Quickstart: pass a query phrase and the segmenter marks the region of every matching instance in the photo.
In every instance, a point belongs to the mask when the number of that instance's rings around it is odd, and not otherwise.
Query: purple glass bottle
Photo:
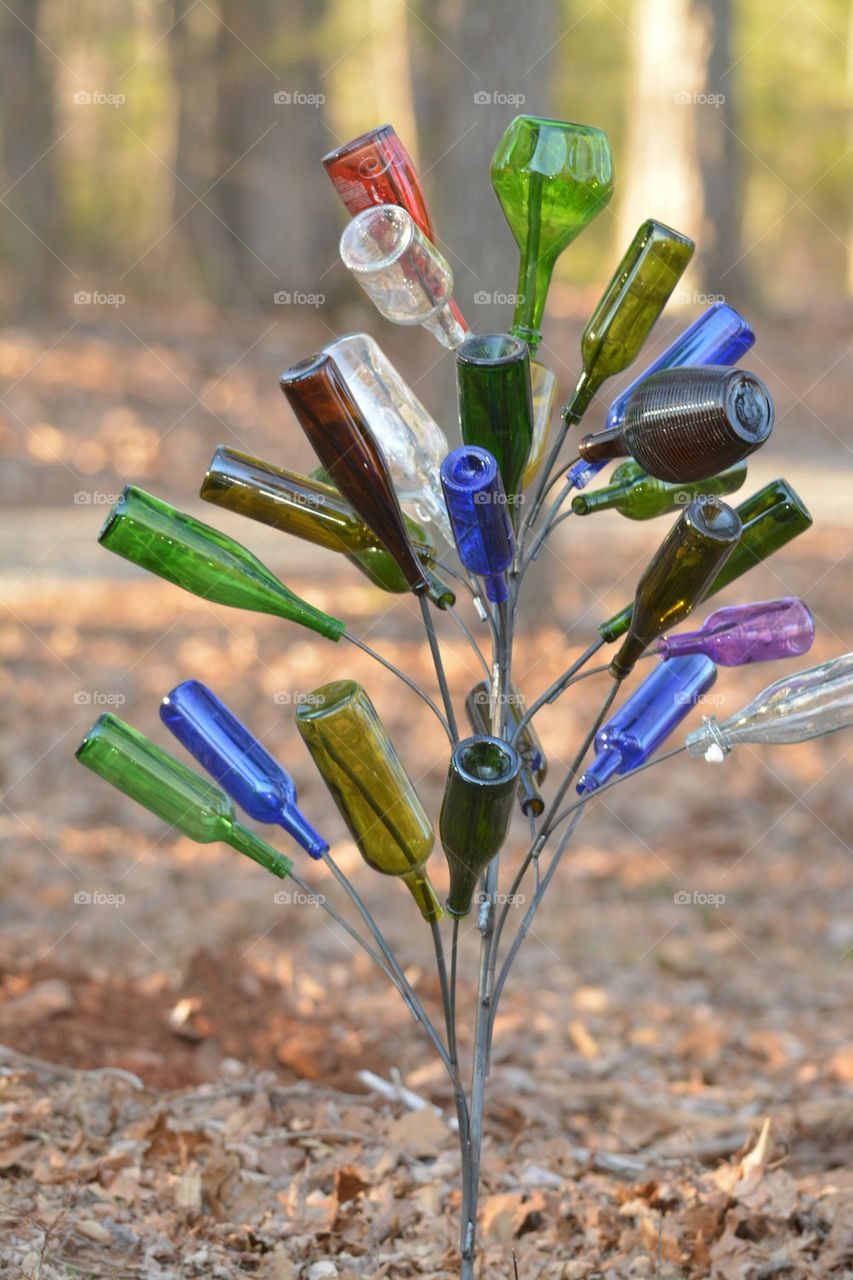
[[[657,642],[656,650],[665,659],[691,654],[705,654],[717,664],[730,667],[800,655],[808,651],[814,641],[814,619],[808,607],[799,599],[791,597],[723,608],[710,615],[698,630],[663,637]]]
[[[615,774],[624,774],[644,763],[687,715],[699,697],[713,685],[716,677],[716,667],[708,657],[697,655],[661,662],[598,732],[595,739],[596,756],[579,780],[576,789],[580,795],[599,789]]]

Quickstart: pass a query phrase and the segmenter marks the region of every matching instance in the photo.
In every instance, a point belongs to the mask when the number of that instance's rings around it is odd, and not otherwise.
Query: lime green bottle
[[[301,701],[296,712],[296,725],[365,862],[380,873],[401,878],[411,893],[425,921],[436,923],[444,913],[424,867],[435,842],[432,825],[375,709],[363,687],[353,680],[338,680],[319,687]]]
[[[743,459],[714,476],[698,481],[678,483],[664,481],[650,475],[634,459],[627,459],[614,470],[610,484],[600,489],[579,494],[572,501],[572,510],[579,515],[586,515],[603,510],[614,509],[627,518],[634,520],[648,520],[680,509],[696,496],[722,496],[734,492],[744,484],[747,472],[747,460]]]
[[[583,369],[572,395],[563,409],[563,417],[570,425],[579,422],[597,391],[606,379],[626,369],[635,359],[693,255],[695,244],[691,239],[650,218],[641,225],[584,330],[581,346]]]
[[[75,755],[81,763],[192,840],[199,843],[224,842],[280,878],[285,878],[291,870],[292,861],[275,850],[237,821],[233,805],[224,792],[152,742],[115,715],[108,713],[101,716],[89,731]]]
[[[527,342],[533,355],[541,338],[540,328],[546,298],[556,260],[581,231],[602,211],[613,193],[612,160],[607,136],[599,128],[523,115],[512,121],[500,139],[491,164],[491,182],[520,251],[517,297],[511,333]]]
[[[134,486],[127,486],[104,524],[98,540],[103,546],[197,596],[230,606],[275,615],[300,624],[337,642],[345,631],[345,623],[318,610],[290,591],[249,551],[236,541]]]
[[[803,502],[785,480],[777,479],[762,488],[735,508],[742,524],[741,536],[734,549],[697,603],[704,602],[771,555],[811,526],[814,520]],[[612,642],[624,635],[630,626],[634,604],[629,604],[598,628],[605,641]]]

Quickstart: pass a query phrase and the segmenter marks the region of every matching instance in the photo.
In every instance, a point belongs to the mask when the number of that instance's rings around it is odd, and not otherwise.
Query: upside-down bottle
[[[784,677],[765,688],[743,709],[721,722],[712,716],[685,738],[688,753],[695,756],[704,755],[709,762],[719,763],[737,743],[776,744],[791,744],[822,736],[853,724],[853,653],[848,653],[793,675]]]
[[[518,783],[518,796],[520,807],[525,815],[540,816],[544,811],[544,801],[538,789],[546,779],[548,766],[543,746],[531,720],[525,724],[515,745],[522,762]],[[466,698],[466,711],[471,728],[477,736],[491,737],[491,697],[489,687],[485,681],[481,681],[470,690]],[[513,740],[526,710],[524,699],[516,687],[512,685],[507,707],[507,738]]]
[[[458,742],[452,751],[440,816],[440,836],[450,870],[450,886],[446,905],[449,913],[456,918],[469,914],[472,896],[481,873],[502,848],[511,820],[520,766],[519,756],[507,741],[491,736],[475,736]]]
[[[619,651],[610,664],[610,673],[615,679],[624,680],[647,647],[665,631],[686,617],[703,596],[709,584],[732,551],[741,533],[741,522],[735,511],[715,497],[693,499],[684,510],[639,580],[628,633]]]
[[[156,745],[112,713],[101,716],[87,734],[76,753],[76,758],[87,767],[192,840],[201,843],[223,841],[280,878],[287,877],[293,862],[272,848],[237,821],[232,803],[222,791]]]
[[[312,858],[320,859],[330,847],[297,808],[297,791],[293,779],[265,748],[207,686],[196,680],[188,680],[175,687],[162,701],[160,711],[161,720],[190,753],[223,788],[235,803],[255,821],[282,826]]]
[[[507,511],[508,501],[496,460],[487,450],[474,446],[462,446],[449,454],[442,464],[441,479],[459,558],[468,571],[483,578],[489,600],[500,603],[506,600],[508,595],[506,572],[512,561],[515,545],[512,523]]]
[[[353,680],[336,680],[315,690],[296,707],[296,725],[365,862],[378,872],[400,878],[412,894],[424,919],[431,924],[439,920],[443,911],[424,868],[435,841],[431,823],[375,709],[364,689]]]
[[[478,446],[489,451],[497,463],[507,494],[518,495],[532,440],[532,406],[528,348],[524,342],[508,334],[491,334],[482,336],[470,335],[456,350],[456,371],[461,433],[466,444]],[[516,519],[520,504],[514,505],[511,513]]]
[[[747,473],[747,461],[743,460],[714,475],[695,481],[677,483],[662,480],[649,474],[634,459],[627,459],[614,470],[610,483],[600,489],[579,494],[572,499],[572,509],[575,514],[585,515],[612,508],[627,518],[635,520],[648,520],[680,509],[694,496],[724,496],[739,489],[745,481]]]
[[[808,651],[813,643],[815,630],[813,617],[807,606],[794,596],[780,599],[726,607],[711,614],[698,630],[664,636],[657,641],[656,650],[665,660],[688,654],[706,654],[718,665],[731,667],[798,656]]]
[[[278,616],[309,628],[333,640],[339,640],[346,629],[345,623],[318,610],[290,591],[249,551],[236,541],[134,486],[127,486],[107,519],[98,539],[104,547],[201,598],[230,606]]]

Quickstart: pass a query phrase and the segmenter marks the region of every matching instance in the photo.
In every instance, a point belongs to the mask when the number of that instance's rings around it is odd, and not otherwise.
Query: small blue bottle
[[[624,774],[644,763],[687,715],[699,697],[712,686],[716,678],[716,666],[706,655],[693,655],[660,662],[630,697],[598,732],[595,739],[596,756],[579,780],[576,788],[579,794],[595,791],[616,774]]]
[[[443,490],[458,553],[465,568],[483,578],[489,600],[500,603],[507,599],[506,572],[513,558],[515,547],[512,523],[508,511],[508,501],[498,466],[492,454],[478,446],[463,446],[452,451],[442,462],[440,471]]]
[[[161,720],[244,812],[258,822],[281,825],[314,859],[321,859],[330,847],[296,808],[297,794],[295,784],[287,772],[219,699],[201,681],[189,680],[178,685],[163,700],[160,709]]]
[[[659,370],[685,366],[733,366],[754,343],[755,335],[748,322],[726,303],[717,301],[675,339],[673,343],[626,388],[611,404],[605,424],[607,428],[618,427],[624,420],[627,403],[637,386]]]

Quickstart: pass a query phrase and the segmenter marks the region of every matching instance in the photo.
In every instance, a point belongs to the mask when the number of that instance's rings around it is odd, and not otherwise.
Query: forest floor
[[[128,320],[129,330],[0,333],[3,471],[0,775],[3,873],[0,921],[0,1276],[132,1280],[257,1277],[261,1280],[451,1277],[456,1266],[459,1167],[448,1084],[412,1019],[383,978],[314,904],[275,900],[284,887],[223,846],[193,846],[74,763],[75,745],[100,710],[111,709],[169,748],[157,703],[179,679],[205,679],[286,764],[299,784],[300,803],[377,915],[430,1014],[440,1015],[430,940],[403,888],[363,865],[291,724],[295,699],[327,680],[347,675],[364,681],[430,813],[439,812],[447,744],[428,712],[364,655],[276,622],[204,604],[106,554],[94,541],[111,496],[128,477],[237,535],[296,591],[333,613],[432,690],[434,679],[411,600],[381,596],[342,561],[201,505],[194,496],[210,452],[222,440],[303,469],[310,463],[274,387],[277,369],[324,338],[321,331],[240,341],[201,331],[159,336]],[[482,1226],[487,1276],[526,1280],[611,1280],[632,1277],[786,1280],[853,1275],[853,896],[850,771],[851,733],[791,748],[740,749],[719,770],[682,756],[590,805],[520,956],[500,1007],[487,1110]],[[850,649],[851,427],[845,416],[841,328],[810,353],[784,324],[761,347],[781,375],[777,434],[751,467],[747,493],[777,473],[788,476],[815,514],[815,529],[726,595],[726,602],[800,593],[818,618],[814,662]],[[637,525],[610,515],[566,522],[537,572],[514,670],[531,698],[587,646],[597,623],[623,604],[666,522]],[[605,690],[595,675],[538,718],[553,780],[568,763]],[[727,715],[785,669],[779,665],[722,672],[704,710]],[[462,1056],[470,1054],[478,936],[472,919],[462,927],[459,1010]],[[459,633],[443,619],[439,629],[458,706],[478,670]],[[417,1111],[369,1086],[364,1071],[413,1091],[428,1104]],[[339,907],[344,903],[327,873],[296,853],[300,873]],[[505,855],[504,885],[527,845],[519,820]],[[447,885],[440,848],[429,864],[439,895]],[[834,370],[811,388],[809,366]]]

